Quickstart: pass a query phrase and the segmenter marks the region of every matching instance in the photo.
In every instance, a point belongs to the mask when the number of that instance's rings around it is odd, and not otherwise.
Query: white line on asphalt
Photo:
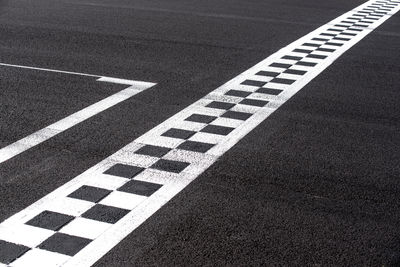
[[[155,83],[123,79],[80,73],[64,71],[40,68],[0,63],[0,66],[12,67],[60,73],[65,74],[85,76],[98,78],[97,81],[114,83],[118,84],[129,85],[129,87],[118,92],[81,110],[48,126],[33,133],[7,146],[0,149],[0,164],[20,154],[27,150],[44,142],[68,129],[113,106],[155,85]]]
[[[112,155],[38,201],[0,224],[0,239],[8,242],[4,246],[14,246],[18,243],[18,249],[27,252],[13,262],[11,267],[28,262],[51,262],[58,266],[89,266],[93,264],[214,163],[221,156],[344,53],[394,14],[400,10],[400,1],[390,0],[372,0],[356,8],[285,47],[165,121]],[[337,30],[335,25],[354,17],[359,17],[347,28]],[[63,241],[69,244],[77,244],[74,250],[65,250]],[[358,22],[365,23],[365,18],[372,21],[368,27],[359,26]],[[60,220],[65,222],[58,228],[54,228],[54,221],[59,224]],[[326,45],[314,45],[322,40]]]
[[[110,82],[115,83],[127,85],[136,85],[140,83],[141,83],[146,86],[147,85],[152,84],[150,83],[137,81],[124,79],[116,78],[105,76],[91,74],[75,72],[52,69],[29,66],[12,64],[4,63],[0,63],[0,66],[7,67],[26,69],[57,73],[65,74],[82,76],[98,78],[97,82],[98,81]]]
[[[83,76],[93,77],[100,78],[104,76],[102,76],[96,75],[83,73],[67,71],[52,69],[36,67],[20,65],[3,63],[0,63],[0,66],[17,68],[34,70],[50,72],[67,74]]]

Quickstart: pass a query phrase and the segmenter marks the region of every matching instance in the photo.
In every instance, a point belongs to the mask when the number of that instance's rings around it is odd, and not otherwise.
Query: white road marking
[[[52,69],[36,67],[21,65],[12,64],[4,63],[0,63],[0,66],[17,68],[33,70],[44,71],[48,72],[59,73],[75,75],[91,77],[100,78],[104,76],[102,76],[96,75],[83,73],[67,71]]]
[[[253,67],[236,77],[135,140],[120,150],[38,201],[0,224],[0,240],[29,247],[29,251],[13,262],[10,266],[16,266],[27,259],[46,261],[49,248],[42,242],[57,232],[48,230],[43,227],[34,227],[27,224],[45,211],[55,211],[73,219],[58,232],[73,233],[75,239],[91,237],[90,242],[70,257],[53,253],[49,257],[52,261],[64,266],[89,266],[93,264],[207,169],[221,156],[344,53],[394,14],[400,10],[400,1],[390,0],[372,0],[356,8],[285,47]],[[144,186],[134,187],[133,195],[142,195],[144,187],[153,187],[152,192],[146,198],[138,199],[134,207],[125,207],[126,214],[116,221],[100,225],[95,217],[88,218],[97,222],[93,224],[93,232],[80,233],[78,222],[88,217],[87,213],[100,205],[93,201],[78,200],[73,195],[86,187],[111,193],[100,202],[107,203],[107,208],[120,208],[124,203],[124,199],[133,197],[125,194],[119,197],[118,193],[125,190],[127,185],[146,182]],[[332,34],[333,26],[350,17],[360,14],[376,18],[368,27],[354,33],[351,28]],[[312,43],[315,38],[324,38],[329,42],[341,43],[332,50],[327,50],[323,47],[305,48],[304,43]],[[290,80],[281,73],[304,69],[306,73]],[[202,141],[203,146],[188,149],[189,141]],[[269,102],[261,102],[258,94],[267,94]],[[91,220],[84,220],[81,227],[92,228]],[[148,144],[159,149],[148,152]],[[127,168],[131,172],[130,179],[125,177]],[[380,8],[389,9],[386,14],[381,13]],[[266,83],[264,76],[274,77]],[[137,173],[138,166],[146,168]],[[314,55],[327,55],[321,59]],[[154,184],[163,185],[156,188]],[[358,25],[352,25],[356,30]],[[364,11],[370,9],[374,11]]]
[[[128,85],[129,87],[118,92],[77,112],[27,136],[7,146],[0,149],[0,164],[35,146],[40,144],[70,128],[111,107],[130,98],[131,97],[155,85],[155,83],[115,78],[82,73],[73,72],[49,69],[40,68],[2,63],[0,63],[0,66],[19,68],[58,73],[91,77],[97,78],[97,81]]]

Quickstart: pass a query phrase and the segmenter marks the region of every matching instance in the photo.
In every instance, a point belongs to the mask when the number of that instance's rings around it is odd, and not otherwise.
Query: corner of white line
[[[104,77],[104,76],[98,79],[97,80],[97,81],[114,83],[119,84],[135,86],[148,88],[153,86],[157,84],[155,83],[147,82],[123,79],[108,77]]]

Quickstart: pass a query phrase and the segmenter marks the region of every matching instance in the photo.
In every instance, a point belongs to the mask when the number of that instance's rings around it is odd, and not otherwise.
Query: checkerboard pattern
[[[144,168],[118,163],[102,173],[105,177],[109,176],[111,180],[115,178],[125,181],[114,189],[88,185],[83,185],[78,188],[59,201],[49,209],[44,210],[30,218],[22,225],[18,227],[20,232],[15,236],[8,236],[8,240],[15,238],[17,242],[0,240],[0,263],[9,264],[16,260],[14,266],[29,262],[28,259],[33,259],[41,256],[51,259],[55,266],[61,264],[76,254],[85,247],[93,240],[122,218],[144,200],[160,189],[163,185],[132,179],[145,169]],[[166,169],[177,172],[186,166],[173,162],[159,160],[154,168]],[[145,146],[137,152],[145,154],[160,155],[167,151],[149,146]]]
[[[0,226],[0,263],[13,266],[35,266],[45,261],[48,265],[60,266],[89,247],[93,241],[133,213],[145,202],[151,198],[163,196],[163,191],[165,187],[183,180],[190,176],[196,176],[225,152],[218,146],[231,140],[248,123],[262,112],[276,109],[278,105],[288,100],[293,85],[301,82],[308,73],[341,49],[351,40],[356,37],[399,6],[400,1],[388,0],[371,1],[361,9],[357,9],[336,23],[329,25],[272,62],[260,65],[256,71],[248,72],[232,82],[218,88],[194,104],[153,129],[72,181],[61,192],[57,192],[16,219],[3,222]]]

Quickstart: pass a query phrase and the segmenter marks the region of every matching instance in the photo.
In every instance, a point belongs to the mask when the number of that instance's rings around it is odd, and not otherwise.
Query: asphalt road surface
[[[99,254],[95,266],[400,266],[400,15],[395,13],[387,21],[353,44],[330,65],[322,68],[267,118],[221,153],[188,184],[169,197],[121,240]],[[127,83],[95,81],[101,76],[150,83],[138,93],[86,118],[41,142],[0,163],[0,222],[4,222],[102,161],[211,92],[286,46],[365,2],[359,0],[45,0],[0,0],[0,160],[5,148],[40,130],[127,88]],[[10,241],[2,235],[19,235],[4,228],[0,227],[0,264],[8,264],[29,253],[27,243]],[[77,253],[76,246],[84,247],[87,239],[67,241],[60,235],[59,239],[31,246],[38,251],[47,247],[56,257],[60,251],[72,257]],[[67,217],[53,218],[51,214],[46,218],[32,219],[27,224],[57,231],[70,222]],[[20,262],[25,266],[45,266],[46,255],[41,260]],[[386,3],[383,9],[398,8],[399,1],[375,0]],[[82,218],[92,219],[96,216],[85,213]],[[107,244],[107,236],[100,241]],[[228,129],[222,127],[211,131]]]

